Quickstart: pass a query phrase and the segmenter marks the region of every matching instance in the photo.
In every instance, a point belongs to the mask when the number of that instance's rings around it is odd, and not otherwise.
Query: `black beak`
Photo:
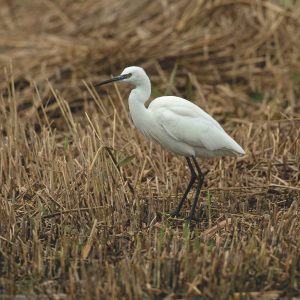
[[[130,72],[129,74],[126,74],[118,76],[112,78],[101,82],[93,86],[96,87],[109,83],[119,81],[121,81],[130,77],[131,77],[131,76]]]

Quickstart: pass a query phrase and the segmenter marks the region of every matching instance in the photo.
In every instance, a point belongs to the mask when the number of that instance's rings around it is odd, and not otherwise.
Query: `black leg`
[[[197,177],[196,173],[194,169],[191,161],[189,157],[186,157],[187,162],[191,172],[191,178],[186,190],[185,190],[184,194],[179,203],[177,207],[174,212],[171,213],[171,216],[176,217],[174,216],[179,216],[180,211],[186,199],[188,194],[192,187]]]
[[[196,208],[199,198],[200,193],[203,183],[204,179],[204,175],[202,173],[197,161],[195,157],[192,157],[192,159],[196,168],[198,174],[197,175],[198,183],[197,181],[196,191],[193,204],[189,215],[187,219],[190,221],[195,218],[195,212]]]

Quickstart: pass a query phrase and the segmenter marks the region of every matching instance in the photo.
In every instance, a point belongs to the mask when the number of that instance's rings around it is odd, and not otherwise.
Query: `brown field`
[[[88,0],[84,1],[60,0],[0,0],[0,291],[0,299],[276,299],[300,299],[300,2],[291,0],[244,0],[240,1],[218,0],[207,1],[185,0],[176,1]],[[124,66],[137,65],[145,68],[152,81],[152,98],[168,94],[177,95],[190,99],[216,118],[246,151],[246,156],[237,159],[227,158],[199,162],[206,175],[205,184],[197,212],[201,221],[189,227],[183,219],[172,219],[167,215],[177,204],[189,180],[189,172],[182,157],[178,157],[146,139],[133,127],[127,105],[128,85],[110,85],[96,91],[91,84],[121,72]],[[189,201],[183,212],[183,217],[189,212]]]

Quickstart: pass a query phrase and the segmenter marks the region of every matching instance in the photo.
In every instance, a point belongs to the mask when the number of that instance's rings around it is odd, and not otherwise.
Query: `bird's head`
[[[119,81],[129,83],[138,86],[143,84],[147,81],[149,81],[149,79],[143,68],[135,66],[130,66],[132,67],[126,67],[119,76],[114,77],[110,79],[103,81],[95,85],[95,87],[96,87],[109,83]]]

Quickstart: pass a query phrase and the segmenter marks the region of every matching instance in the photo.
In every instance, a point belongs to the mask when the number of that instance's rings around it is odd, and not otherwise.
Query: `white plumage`
[[[210,158],[224,156],[240,156],[246,154],[241,146],[229,136],[217,121],[199,107],[191,102],[182,98],[173,96],[167,96],[159,97],[152,101],[147,109],[144,103],[149,99],[151,92],[151,83],[145,71],[139,67],[134,66],[125,68],[121,75],[102,82],[96,86],[102,85],[114,81],[120,81],[129,83],[135,86],[129,96],[129,108],[131,116],[135,126],[147,137],[158,143],[167,149],[175,153],[186,157],[191,173],[191,179],[188,188],[173,215],[178,215],[188,193],[197,178],[198,182],[195,199],[189,217],[190,221],[194,216],[194,213],[203,181],[203,176],[195,158],[196,157]],[[191,158],[194,163],[196,170],[193,168]]]
[[[186,156],[215,157],[225,155],[239,155],[244,154],[243,150],[224,130],[218,122],[200,108],[191,102],[181,98],[172,96],[166,96],[155,99],[149,106],[148,111],[154,116],[155,120],[164,131],[165,136],[160,142],[163,146],[176,153]],[[169,139],[169,143],[164,144],[165,139]]]

